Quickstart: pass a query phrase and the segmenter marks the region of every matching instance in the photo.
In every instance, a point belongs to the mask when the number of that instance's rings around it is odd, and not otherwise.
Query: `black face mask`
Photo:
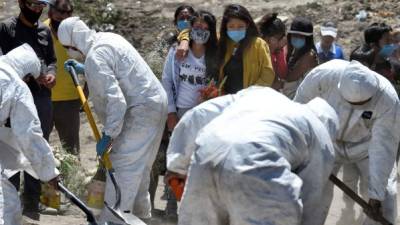
[[[52,19],[50,20],[50,24],[53,29],[57,34],[59,26],[61,22],[62,21],[57,21]]]
[[[41,11],[38,13],[34,11],[33,11],[26,6],[24,5],[22,6],[20,6],[21,11],[23,15],[30,23],[35,24],[39,19],[42,13],[42,11]]]

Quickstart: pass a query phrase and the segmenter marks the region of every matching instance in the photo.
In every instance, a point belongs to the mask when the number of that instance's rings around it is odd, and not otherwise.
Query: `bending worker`
[[[397,192],[396,157],[399,141],[400,128],[399,123],[399,100],[395,90],[387,79],[372,71],[357,61],[348,62],[341,60],[332,60],[315,68],[308,74],[298,90],[294,100],[303,103],[307,102],[316,97],[320,97],[326,100],[338,113],[340,124],[339,130],[334,144],[336,152],[336,159],[334,174],[336,174],[342,164],[355,164],[360,172],[361,184],[365,184],[369,187],[361,187],[361,189],[369,192],[362,195],[368,197],[369,203],[372,208],[372,212],[367,212],[371,217],[376,219],[376,215],[381,214],[394,225],[397,215],[397,205],[396,196]],[[331,204],[333,193],[333,185],[329,184],[327,191],[326,208]],[[367,218],[364,224],[377,224],[377,222]]]
[[[98,33],[88,28],[86,24],[77,17],[71,17],[62,21],[58,30],[58,37],[63,46],[67,48],[70,56],[74,58],[82,58],[86,60],[84,65],[74,60],[66,61],[66,67],[74,66],[81,74],[84,70],[95,111],[104,127],[102,139],[97,143],[96,149],[98,155],[102,156],[111,142],[113,149],[110,156],[114,168],[116,180],[121,189],[121,210],[125,213],[131,213],[133,207],[133,213],[141,219],[147,219],[151,217],[151,207],[148,189],[150,178],[150,171],[160,143],[167,115],[167,98],[162,86],[147,64],[132,45],[122,37],[113,33]],[[105,201],[111,205],[115,204],[115,191],[111,181],[108,176],[106,186]],[[106,208],[100,218],[105,221],[118,222]]]
[[[335,135],[337,124],[336,112],[323,99],[316,99],[306,105],[298,104],[270,88],[252,87],[239,92],[235,95],[228,95],[205,102],[185,114],[174,130],[167,154],[168,179],[188,177],[180,210],[179,224],[216,224],[247,225],[254,224],[271,224],[284,225],[293,224],[322,225],[325,219],[321,216],[326,214],[320,210],[319,204],[323,189],[333,168],[334,152],[331,137]],[[259,104],[261,100],[267,101],[269,105]]]
[[[50,181],[49,183],[56,186],[58,179],[58,171],[56,168],[55,160],[50,147],[46,140],[44,139],[39,119],[30,90],[22,79],[29,74],[36,79],[40,74],[40,62],[34,51],[27,43],[12,50],[5,55],[0,57],[0,154],[0,169],[1,173],[0,184],[0,223],[6,225],[17,225],[22,224],[22,215],[19,197],[16,189],[9,181],[4,172],[5,169],[16,170],[31,169],[30,174],[36,174],[41,181]],[[11,127],[4,127],[9,118]]]

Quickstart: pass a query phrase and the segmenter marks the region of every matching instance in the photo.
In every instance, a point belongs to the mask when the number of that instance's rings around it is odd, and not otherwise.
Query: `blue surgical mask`
[[[230,39],[237,43],[244,39],[246,36],[246,29],[242,29],[238,30],[229,30],[227,31],[227,35],[228,35]]]
[[[178,20],[177,23],[177,27],[179,31],[181,31],[190,27],[190,25],[189,21],[185,20]]]
[[[380,48],[379,55],[384,58],[390,57],[393,53],[395,49],[395,45],[393,44],[388,44],[384,45],[381,49]]]
[[[305,46],[305,39],[303,38],[299,38],[293,37],[292,39],[291,37],[291,42],[292,46],[296,49],[300,49]]]

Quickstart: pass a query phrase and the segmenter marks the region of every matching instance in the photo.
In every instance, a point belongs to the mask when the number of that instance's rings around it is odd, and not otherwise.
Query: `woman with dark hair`
[[[173,33],[167,38],[167,42],[170,46],[171,45],[175,44],[177,42],[178,34],[182,31],[186,29],[190,28],[190,19],[194,13],[195,11],[193,7],[189,5],[184,4],[179,6],[178,6],[174,14],[174,18],[173,23],[177,31]]]
[[[395,83],[398,78],[399,74],[396,74],[395,70],[393,70],[393,66],[396,66],[396,60],[393,60],[393,54],[395,50],[395,45],[393,44],[392,35],[391,37],[392,28],[388,25],[384,23],[374,23],[368,26],[364,32],[364,39],[365,43],[353,50],[350,56],[350,60],[356,60],[362,63],[368,67],[372,70],[378,73],[387,78],[390,82]]]
[[[267,86],[271,86],[274,80],[275,76],[272,66],[269,49],[267,44],[259,35],[258,29],[255,24],[250,14],[247,9],[240,5],[234,4],[226,6],[224,13],[220,29],[220,38],[218,44],[217,60],[216,62],[219,69],[219,74],[216,79],[221,83],[225,80],[223,92],[227,94],[231,94],[253,85]],[[186,30],[180,34],[179,38],[181,41],[180,48],[183,50],[188,36]],[[180,58],[186,54],[177,54],[176,56]]]
[[[288,68],[288,73],[282,91],[284,94],[290,98],[293,98],[297,89],[299,85],[305,77],[306,73],[318,65],[318,57],[315,45],[314,46],[313,30],[313,26],[312,22],[308,19],[304,17],[296,17],[293,21],[287,35],[288,43],[288,52],[287,56]]]
[[[166,60],[162,77],[162,83],[167,93],[168,99],[168,118],[167,123],[169,131],[172,131],[181,116],[187,111],[199,103],[200,94],[199,90],[205,87],[209,80],[216,76],[217,72],[217,67],[215,63],[217,46],[216,19],[212,14],[206,11],[197,11],[192,17],[190,21],[191,28],[190,33],[190,38],[188,55],[184,60],[180,61],[175,58],[176,47],[171,48]]]
[[[275,79],[272,87],[277,90],[281,89],[283,86],[283,82],[282,80],[286,79],[287,71],[287,63],[286,59],[287,49],[285,48],[287,44],[286,31],[286,27],[283,21],[278,18],[278,13],[264,15],[258,24],[259,29],[262,37],[268,44],[270,51],[273,68],[275,72]]]
[[[218,54],[219,77],[219,81],[226,79],[223,89],[226,94],[233,94],[240,90],[248,87],[252,85],[271,86],[274,80],[275,75],[272,66],[269,49],[267,43],[259,37],[259,32],[250,14],[247,9],[240,5],[234,4],[226,6],[220,28],[220,34]]]

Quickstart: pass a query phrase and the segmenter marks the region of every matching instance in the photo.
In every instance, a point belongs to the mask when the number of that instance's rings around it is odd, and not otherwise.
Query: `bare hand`
[[[173,113],[169,113],[168,116],[167,121],[167,125],[168,131],[172,132],[175,127],[176,126],[178,122],[178,118],[176,113],[175,112]]]
[[[39,83],[50,89],[54,87],[56,83],[56,79],[54,75],[52,74],[48,74],[46,75],[42,75],[37,79]]]
[[[179,45],[176,51],[176,58],[180,61],[186,58],[187,54],[188,54],[189,46],[189,41],[185,40],[182,40]]]

